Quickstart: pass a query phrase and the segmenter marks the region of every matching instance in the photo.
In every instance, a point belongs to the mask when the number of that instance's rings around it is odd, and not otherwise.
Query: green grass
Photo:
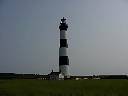
[[[75,81],[75,80],[57,81],[53,81],[35,80],[0,80],[0,96],[128,96],[128,80],[81,80]]]

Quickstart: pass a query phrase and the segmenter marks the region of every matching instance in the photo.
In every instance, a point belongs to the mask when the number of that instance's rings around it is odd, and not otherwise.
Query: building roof
[[[58,75],[62,72],[53,72],[53,69],[52,72],[48,75]]]

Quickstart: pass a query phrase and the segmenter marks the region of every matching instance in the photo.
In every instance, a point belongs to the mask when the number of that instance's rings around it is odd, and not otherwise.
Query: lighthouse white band
[[[60,65],[59,68],[61,72],[64,76],[69,76],[69,65]]]
[[[67,48],[66,47],[62,47],[60,48],[59,49],[59,56],[68,56],[67,53]]]
[[[67,39],[66,32],[66,30],[61,30],[60,33],[60,39]]]

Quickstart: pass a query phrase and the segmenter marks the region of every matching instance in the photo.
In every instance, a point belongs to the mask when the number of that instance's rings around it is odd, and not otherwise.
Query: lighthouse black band
[[[59,59],[59,65],[69,65],[69,60],[68,56],[60,56]]]
[[[60,48],[63,47],[64,47],[68,48],[67,39],[60,39]]]

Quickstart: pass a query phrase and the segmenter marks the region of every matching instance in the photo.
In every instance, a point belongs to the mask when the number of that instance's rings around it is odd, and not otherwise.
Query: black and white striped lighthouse
[[[66,33],[68,26],[66,23],[66,20],[63,16],[63,19],[61,19],[61,22],[59,27],[60,31],[60,41],[59,56],[59,69],[62,74],[66,77],[70,76],[69,75],[69,59],[67,53],[68,44],[67,41],[67,35],[66,37],[67,31]]]

